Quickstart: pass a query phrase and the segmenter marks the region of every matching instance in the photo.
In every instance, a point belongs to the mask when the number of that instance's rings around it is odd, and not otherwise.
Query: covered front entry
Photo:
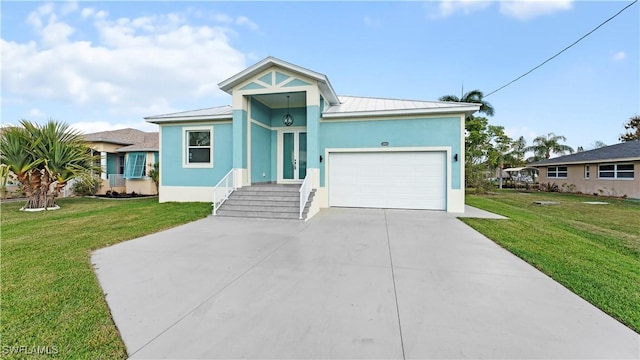
[[[297,130],[291,131],[282,131],[280,145],[282,149],[282,159],[279,174],[280,175],[279,182],[297,182],[302,181],[306,177],[307,165],[307,131]]]
[[[329,199],[329,206],[340,207],[391,208],[446,210],[446,151],[410,151],[404,152],[384,151],[382,152],[338,152],[330,153],[328,165]]]

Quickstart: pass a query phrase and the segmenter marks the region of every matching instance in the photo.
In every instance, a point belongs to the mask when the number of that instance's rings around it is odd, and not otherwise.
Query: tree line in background
[[[574,152],[573,148],[563,143],[568,139],[562,135],[557,135],[552,132],[534,138],[532,144],[527,146],[525,138],[521,136],[515,140],[506,135],[504,126],[491,125],[486,117],[469,115],[465,121],[465,180],[466,186],[482,191],[486,190],[488,185],[487,177],[493,177],[493,173],[502,174],[503,169],[513,167],[522,167],[527,164],[550,158],[552,154],[561,155]],[[479,90],[472,90],[459,97],[452,95],[447,95],[440,97],[440,101],[462,102],[480,104],[479,113],[489,116],[494,116],[495,110],[492,105],[484,99],[484,93]],[[640,116],[634,116],[625,124],[625,128],[628,132],[620,136],[620,141],[627,141],[640,140]],[[607,145],[597,140],[591,148],[599,148]],[[533,156],[525,158],[527,152],[532,152]],[[584,151],[584,147],[579,147],[577,151]]]

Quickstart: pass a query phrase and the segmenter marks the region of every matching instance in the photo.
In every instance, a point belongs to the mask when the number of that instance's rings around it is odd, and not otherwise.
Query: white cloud
[[[26,118],[32,120],[45,118],[45,116],[47,115],[37,108],[31,108],[26,114]]]
[[[259,28],[257,24],[247,17],[245,16],[241,16],[236,19],[236,24],[238,25],[245,26],[250,29],[254,31],[259,31]]]
[[[214,21],[224,24],[229,24],[233,23],[233,18],[227,14],[217,13],[213,15],[213,17]]]
[[[499,1],[499,12],[505,16],[515,18],[519,20],[528,20],[540,16],[571,9],[574,0],[520,0],[516,1]],[[494,1],[474,0],[442,0],[439,4],[437,13],[432,17],[439,18],[448,17],[458,13],[467,15],[484,10],[490,6]]]
[[[500,2],[499,10],[503,15],[521,20],[529,20],[535,17],[551,14],[560,11],[564,11],[572,9],[573,0],[521,0],[519,1],[506,1]]]
[[[39,7],[34,11],[29,14],[27,18],[27,23],[31,25],[36,29],[42,28],[42,16],[48,15],[52,13],[54,8],[52,3],[48,3]]]
[[[66,15],[76,11],[79,7],[77,1],[69,1],[64,3],[61,8],[61,11],[60,11],[62,15]]]
[[[116,123],[105,121],[80,121],[72,124],[70,126],[84,134],[88,134],[98,132],[114,130],[126,128],[133,128],[145,131],[158,131],[157,125],[144,122],[124,123]]]
[[[522,126],[518,127],[509,127],[505,128],[505,132],[511,139],[517,140],[521,135],[525,138],[527,145],[531,145],[534,138],[536,138],[538,135],[536,131],[528,128],[527,126]]]
[[[616,61],[620,61],[626,59],[626,53],[623,51],[619,51],[612,56],[612,60]]]
[[[77,40],[72,38],[87,33],[84,29],[79,33],[68,23],[61,21],[55,9],[48,4],[31,13],[27,21],[40,31],[40,40],[27,42],[17,42],[0,39],[1,56],[3,60],[0,76],[3,80],[3,99],[11,98],[30,103],[53,101],[75,107],[102,109],[111,116],[146,116],[166,112],[186,110],[172,105],[184,101],[215,105],[214,96],[228,96],[217,88],[216,84],[245,68],[246,56],[229,44],[228,34],[234,32],[233,25],[194,25],[181,13],[129,18],[111,19],[106,11],[93,8],[82,8],[80,15],[91,20],[99,38]],[[253,21],[237,19],[238,25],[252,27]],[[101,116],[97,114],[77,114],[90,119]]]
[[[488,7],[491,3],[491,1],[465,0],[444,0],[439,3],[438,13],[435,17],[447,17],[460,12],[466,15],[478,11],[480,11]]]
[[[92,16],[95,14],[96,10],[93,8],[83,8],[81,11],[81,15],[83,18],[87,18]]]

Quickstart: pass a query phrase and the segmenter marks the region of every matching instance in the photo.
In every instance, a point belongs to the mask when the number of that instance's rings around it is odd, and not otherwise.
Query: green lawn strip
[[[117,201],[81,198],[59,200],[60,210],[36,213],[28,213],[17,211],[23,204],[11,203],[1,204],[2,231],[1,236],[2,304],[1,322],[2,346],[55,346],[58,350],[57,358],[80,358],[103,359],[126,358],[125,349],[109,313],[104,297],[90,262],[90,251],[202,218],[210,214],[211,208],[209,203],[172,203],[158,204],[156,199]],[[25,353],[9,354],[2,358],[25,358]]]
[[[497,243],[542,271],[575,293],[636,331],[640,333],[640,250],[638,246],[637,221],[640,215],[640,206],[621,202],[604,205],[592,205],[582,204],[583,198],[558,194],[536,194],[526,195],[511,193],[503,193],[492,196],[467,196],[467,204],[506,216],[511,220],[461,219]],[[557,201],[561,204],[544,206],[532,205],[532,196],[548,201]],[[612,228],[609,222],[614,219],[625,226]]]

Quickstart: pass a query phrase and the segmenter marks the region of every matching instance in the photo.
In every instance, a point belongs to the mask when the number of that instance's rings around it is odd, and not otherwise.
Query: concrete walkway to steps
[[[269,358],[324,359],[529,358],[568,359],[620,358],[639,359],[640,340],[637,334],[456,219],[456,214],[428,211],[332,208],[324,210],[308,222],[212,217],[96,251],[91,257],[114,319],[132,358]]]

